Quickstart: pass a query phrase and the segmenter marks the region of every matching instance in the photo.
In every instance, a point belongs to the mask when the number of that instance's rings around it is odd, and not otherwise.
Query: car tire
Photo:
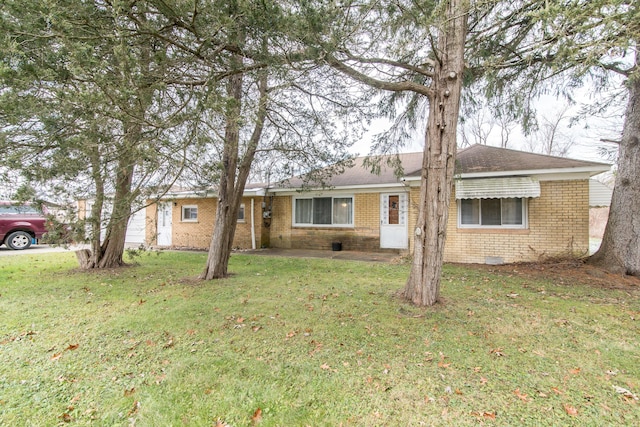
[[[31,246],[32,238],[30,234],[26,232],[22,231],[17,231],[8,235],[5,241],[6,245],[11,249],[16,250],[22,250],[27,249]]]

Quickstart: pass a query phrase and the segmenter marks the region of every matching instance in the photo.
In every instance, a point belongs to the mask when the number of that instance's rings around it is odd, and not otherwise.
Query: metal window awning
[[[530,177],[508,177],[504,178],[468,179],[459,179],[455,181],[455,189],[456,199],[502,198],[531,198],[540,196],[540,188],[539,181]]]

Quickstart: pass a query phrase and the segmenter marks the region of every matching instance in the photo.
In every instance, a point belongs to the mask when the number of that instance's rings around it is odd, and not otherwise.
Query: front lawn
[[[74,254],[27,255],[0,259],[0,425],[245,426],[349,426],[552,425],[565,426],[640,425],[640,302],[637,288],[605,289],[578,283],[555,283],[470,267],[446,266],[443,280],[442,303],[431,309],[418,309],[396,298],[408,274],[408,265],[234,255],[229,266],[234,276],[222,281],[203,282],[194,279],[204,266],[206,253],[143,254],[138,265],[113,271],[87,273],[76,271]]]

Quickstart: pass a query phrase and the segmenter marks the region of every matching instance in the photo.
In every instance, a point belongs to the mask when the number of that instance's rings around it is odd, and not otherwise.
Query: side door
[[[158,210],[157,233],[157,242],[158,246],[171,246],[172,242],[172,202],[162,202],[158,204]]]
[[[386,194],[381,194],[380,211],[380,248],[404,249],[408,249],[408,198],[406,193],[388,193]]]

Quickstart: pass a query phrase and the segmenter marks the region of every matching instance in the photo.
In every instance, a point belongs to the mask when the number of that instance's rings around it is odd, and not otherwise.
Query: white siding
[[[589,203],[590,207],[606,207],[610,206],[611,199],[613,190],[606,185],[599,181],[594,179],[589,179]]]

